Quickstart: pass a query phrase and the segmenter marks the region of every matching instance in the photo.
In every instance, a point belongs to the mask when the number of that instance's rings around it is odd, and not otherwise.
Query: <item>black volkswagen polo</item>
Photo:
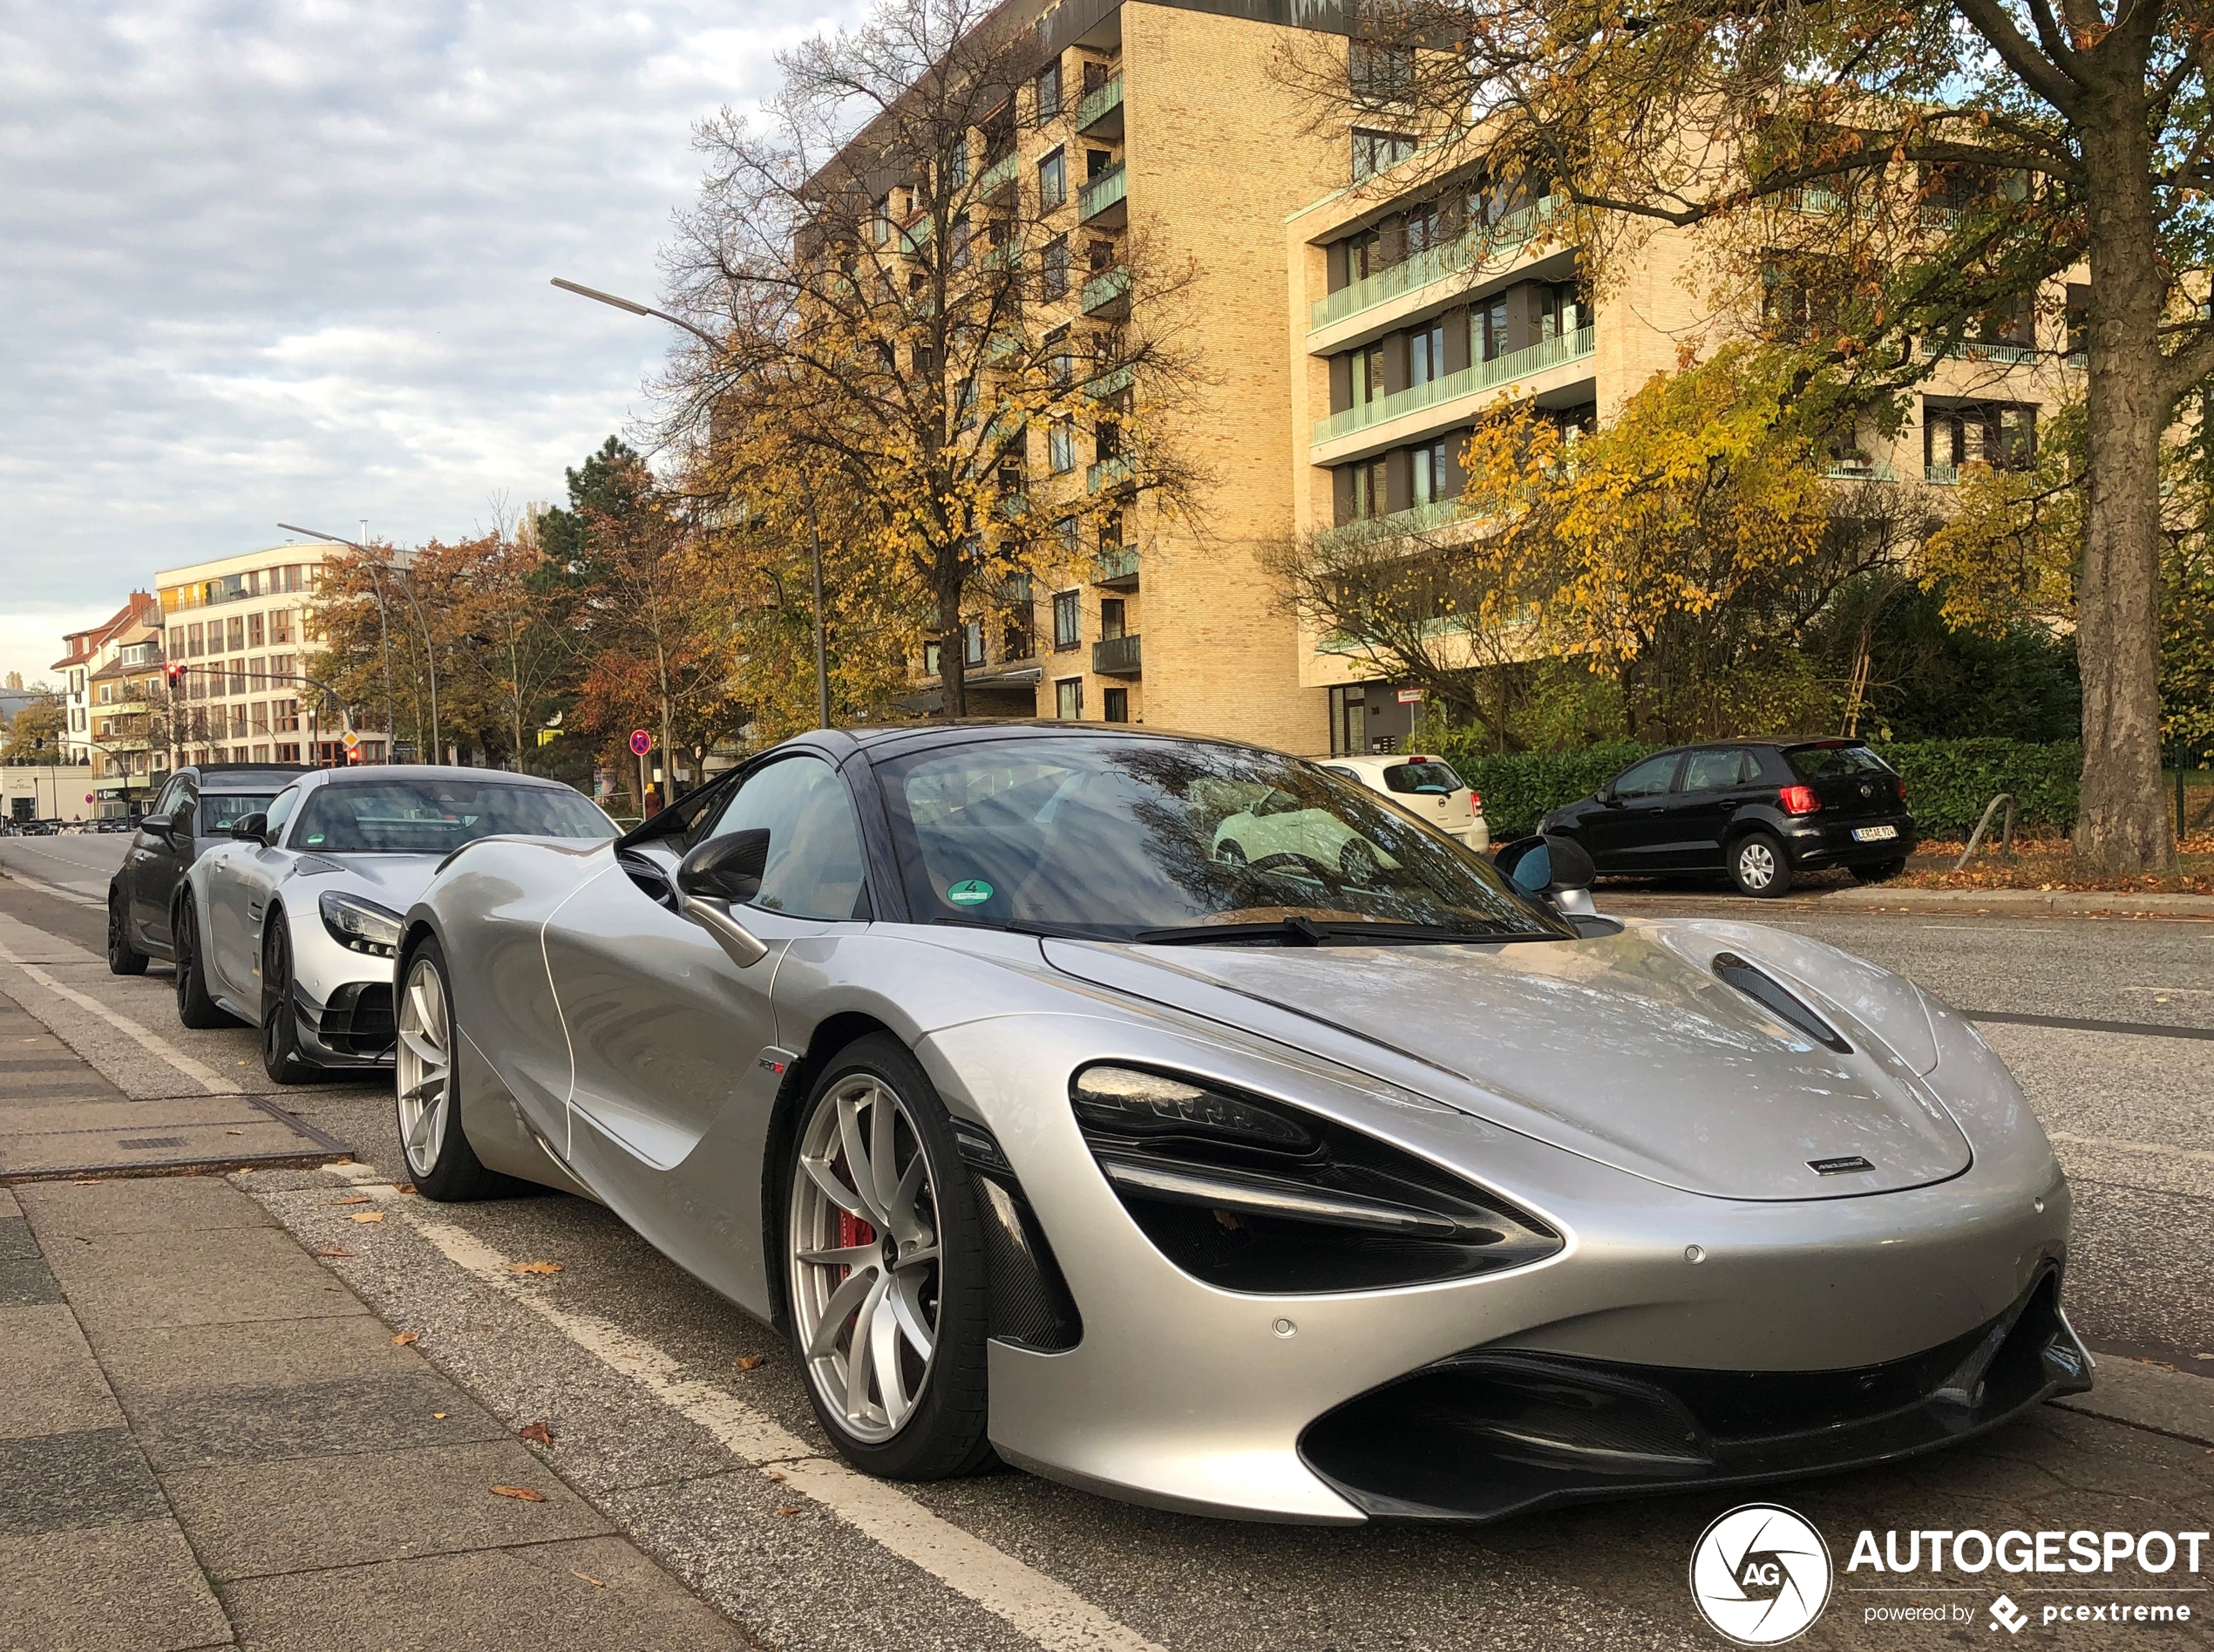
[[[1678,748],[1643,758],[1600,787],[1597,793],[1552,812],[1540,829],[1572,837],[1588,850],[1599,872],[1614,874],[1724,872],[1746,895],[1769,897],[1784,894],[1796,872],[1844,865],[1862,882],[1881,881],[1901,870],[1917,840],[1903,779],[1860,740],[1830,738],[1796,742],[1730,741]]]

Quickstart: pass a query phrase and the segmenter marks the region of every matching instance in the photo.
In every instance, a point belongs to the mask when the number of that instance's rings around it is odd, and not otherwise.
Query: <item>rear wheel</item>
[[[442,952],[435,941],[425,940],[409,955],[397,1010],[397,1047],[396,1057],[397,1124],[404,1159],[418,1193],[435,1200],[459,1201],[496,1197],[513,1190],[513,1180],[483,1166],[462,1127],[455,1078],[455,1055],[458,1040]]]
[[[1739,840],[1731,852],[1729,869],[1733,882],[1742,894],[1758,898],[1771,898],[1783,894],[1791,883],[1791,868],[1780,841],[1766,832],[1754,832]]]
[[[206,986],[195,901],[188,887],[180,897],[173,928],[176,1000],[180,1023],[189,1030],[208,1030],[239,1025],[238,1019],[215,1004]]]
[[[845,1458],[863,1472],[893,1479],[933,1479],[974,1472],[993,1460],[987,1435],[986,1342],[988,1328],[981,1227],[969,1184],[954,1147],[950,1121],[922,1069],[893,1037],[877,1034],[848,1047],[814,1087],[793,1142],[785,1225],[791,1332],[815,1412]]]
[[[126,904],[119,890],[112,889],[108,900],[107,913],[106,960],[112,974],[118,976],[141,976],[146,971],[149,957],[136,948],[130,938]]]
[[[322,1076],[323,1070],[300,1051],[289,926],[281,910],[272,914],[265,935],[262,976],[262,1014],[261,1044],[265,1072],[276,1083],[287,1084],[311,1082]]]
[[[1905,862],[1903,857],[1876,863],[1853,866],[1850,868],[1856,881],[1864,884],[1881,883],[1897,876],[1904,870]]]

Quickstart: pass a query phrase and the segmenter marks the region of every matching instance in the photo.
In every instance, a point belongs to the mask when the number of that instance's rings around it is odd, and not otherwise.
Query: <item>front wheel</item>
[[[109,897],[106,944],[106,960],[112,974],[121,976],[140,976],[146,973],[149,962],[148,956],[136,948],[130,938],[126,904],[120,890],[112,890]]]
[[[1791,883],[1791,868],[1780,841],[1766,832],[1755,832],[1740,840],[1732,850],[1729,866],[1732,880],[1741,894],[1757,898],[1772,898],[1784,894]]]
[[[195,901],[188,888],[180,898],[173,928],[176,1001],[180,1022],[189,1030],[209,1030],[239,1025],[237,1019],[215,1003],[207,989]]]
[[[454,1076],[458,1038],[443,953],[435,940],[425,940],[409,955],[397,1010],[397,1050],[396,1055],[397,1125],[403,1156],[418,1193],[444,1203],[499,1197],[515,1186],[512,1179],[483,1166],[463,1129]]]
[[[272,914],[265,935],[262,980],[261,1055],[266,1073],[275,1083],[288,1084],[312,1082],[322,1076],[323,1069],[307,1057],[300,1049],[288,923],[281,911]]]
[[[893,1037],[874,1034],[841,1052],[813,1089],[793,1139],[785,1226],[791,1329],[815,1412],[844,1458],[864,1472],[898,1479],[935,1479],[973,1472],[992,1460],[987,1432],[986,1346],[988,1327],[981,1227],[971,1189],[954,1146],[950,1120],[923,1071]]]

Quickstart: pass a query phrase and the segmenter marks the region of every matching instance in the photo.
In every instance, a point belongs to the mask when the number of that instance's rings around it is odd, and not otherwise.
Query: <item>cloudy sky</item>
[[[560,0],[0,0],[0,669],[37,678],[60,653],[60,632],[101,619],[159,568],[276,542],[279,520],[350,534],[361,520],[403,544],[490,524],[498,502],[562,498],[562,468],[646,410],[639,389],[665,341],[658,326],[551,289],[552,275],[649,299],[656,288],[655,249],[696,181],[689,125],[720,105],[751,105],[772,87],[778,48],[856,10],[852,0],[647,0],[587,5]]]

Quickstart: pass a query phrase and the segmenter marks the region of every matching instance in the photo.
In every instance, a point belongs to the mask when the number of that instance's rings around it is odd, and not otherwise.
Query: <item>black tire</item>
[[[1905,861],[1903,857],[1876,863],[1852,866],[1850,869],[1856,881],[1864,884],[1881,883],[1898,875],[1905,868]]]
[[[308,1058],[299,1047],[296,1003],[293,989],[291,950],[287,921],[281,908],[273,913],[266,927],[263,945],[261,1048],[265,1073],[276,1084],[291,1084],[314,1082],[323,1077],[325,1070]]]
[[[446,1057],[442,1091],[432,1098],[443,1108],[443,1119],[432,1139],[411,1140],[421,1114],[411,1112],[410,1079],[420,1082],[419,1072],[411,1066],[411,1046],[404,1035],[395,1064],[396,1126],[402,1160],[419,1194],[439,1202],[462,1202],[510,1196],[526,1185],[486,1167],[476,1155],[464,1126],[452,1053],[459,1042],[445,960],[436,939],[426,938],[408,953],[396,979],[401,983],[394,1007],[396,1027],[407,1028],[416,1011],[410,995],[423,988],[423,1009],[434,1014]]]
[[[112,974],[121,976],[144,976],[149,964],[148,955],[138,950],[130,939],[126,908],[120,890],[112,887],[108,900],[106,958]]]
[[[173,930],[175,957],[175,986],[178,1016],[182,1025],[191,1030],[210,1030],[240,1025],[238,1019],[219,1007],[207,993],[200,952],[200,938],[195,903],[188,888],[180,895]]]
[[[987,1343],[989,1329],[983,1235],[974,1193],[956,1148],[949,1117],[926,1074],[904,1046],[889,1034],[873,1034],[848,1046],[834,1057],[811,1089],[791,1135],[784,1159],[784,1191],[778,1227],[793,1346],[815,1413],[843,1458],[863,1472],[890,1479],[927,1480],[968,1476],[995,1463],[988,1435]],[[811,1309],[805,1269],[820,1265],[800,1261],[800,1253],[811,1247],[801,1229],[822,1207],[801,1198],[814,1186],[802,1164],[815,1120],[823,1108],[837,1109],[839,1097],[871,1085],[890,1092],[911,1132],[910,1146],[923,1158],[934,1223],[935,1281],[915,1289],[923,1315],[935,1308],[934,1339],[909,1408],[887,1438],[866,1438],[822,1390],[823,1365],[836,1366],[844,1357],[834,1349],[821,1359],[811,1358],[805,1341]],[[856,1309],[837,1321],[849,1349],[859,1326]]]
[[[1215,846],[1214,857],[1219,863],[1243,867],[1249,864],[1249,859],[1241,844],[1234,839],[1227,839]]]
[[[1792,867],[1781,841],[1767,832],[1755,831],[1736,840],[1729,851],[1728,870],[1732,882],[1741,894],[1756,898],[1775,898],[1785,893],[1792,882]]]

